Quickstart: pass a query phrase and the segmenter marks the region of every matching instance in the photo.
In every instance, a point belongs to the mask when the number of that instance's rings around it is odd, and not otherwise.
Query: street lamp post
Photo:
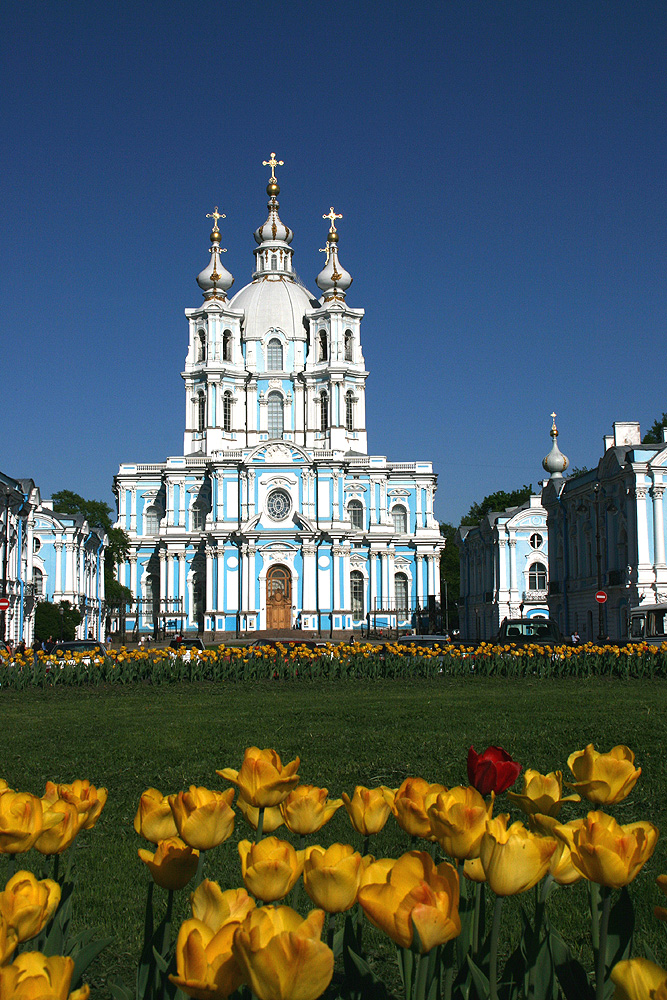
[[[595,483],[593,488],[595,496],[596,528],[596,552],[597,574],[597,585],[598,593],[602,588],[602,571],[601,548],[600,519],[600,492],[601,488],[599,483]],[[598,642],[603,642],[605,637],[604,632],[604,615],[603,604],[598,601]]]

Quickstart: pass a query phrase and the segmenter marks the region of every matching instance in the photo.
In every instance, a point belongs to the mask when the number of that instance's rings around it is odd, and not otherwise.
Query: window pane
[[[406,575],[402,573],[395,574],[395,591],[396,609],[400,612],[407,612],[408,606],[408,580]]]
[[[346,393],[346,427],[347,431],[353,431],[354,427],[354,410],[353,397],[351,392]]]
[[[223,399],[223,427],[224,431],[229,432],[231,431],[231,421],[232,399],[231,393],[225,392]]]
[[[284,425],[283,420],[283,404],[282,397],[277,393],[270,393],[268,397],[268,432],[270,438],[282,438]]]
[[[358,571],[352,571],[350,578],[351,594],[352,614],[355,619],[360,619],[364,617],[364,581],[363,574]]]
[[[364,517],[363,506],[361,502],[356,500],[351,500],[348,506],[348,510],[352,526],[356,528],[364,529]]]
[[[328,411],[328,398],[327,394],[323,392],[320,396],[320,422],[322,431],[327,431],[329,426]]]
[[[267,346],[267,370],[283,370],[283,350],[281,342],[275,338],[270,340]]]
[[[392,508],[392,515],[394,527],[394,531],[397,533],[407,533],[407,516],[405,508],[399,505]]]

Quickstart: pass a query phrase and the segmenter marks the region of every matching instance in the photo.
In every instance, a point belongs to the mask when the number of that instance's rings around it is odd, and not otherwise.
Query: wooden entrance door
[[[290,571],[284,566],[276,565],[271,567],[267,574],[267,630],[287,630],[291,628],[292,584]]]

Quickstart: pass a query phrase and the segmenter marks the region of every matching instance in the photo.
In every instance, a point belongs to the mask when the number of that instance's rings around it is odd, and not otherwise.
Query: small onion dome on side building
[[[209,251],[211,258],[207,267],[201,271],[196,280],[202,290],[205,299],[226,299],[226,293],[233,283],[234,279],[230,272],[222,265],[220,255],[226,251],[220,244],[221,235],[218,225],[218,219],[227,217],[223,214],[219,214],[216,206],[213,213],[207,214],[207,218],[214,218],[214,226],[210,235],[211,247]]]
[[[329,219],[331,224],[327,239],[327,246],[320,251],[327,254],[326,263],[323,269],[316,278],[316,283],[323,293],[324,300],[331,296],[344,299],[346,290],[350,287],[353,280],[350,274],[340,263],[338,257],[338,241],[339,237],[335,225],[335,219],[339,219],[343,216],[335,213],[332,206],[328,214],[323,215],[324,219]]]
[[[567,457],[560,452],[557,441],[558,433],[555,421],[556,414],[552,412],[552,427],[550,433],[553,442],[551,450],[548,455],[544,458],[542,464],[544,469],[550,474],[550,479],[558,479],[563,478],[563,472],[569,467],[569,461]]]

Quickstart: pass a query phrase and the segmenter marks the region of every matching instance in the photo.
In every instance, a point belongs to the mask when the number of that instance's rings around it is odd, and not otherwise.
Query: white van
[[[656,604],[646,604],[630,609],[629,628],[629,642],[645,642],[652,645],[660,645],[667,640],[667,603],[658,603]]]

